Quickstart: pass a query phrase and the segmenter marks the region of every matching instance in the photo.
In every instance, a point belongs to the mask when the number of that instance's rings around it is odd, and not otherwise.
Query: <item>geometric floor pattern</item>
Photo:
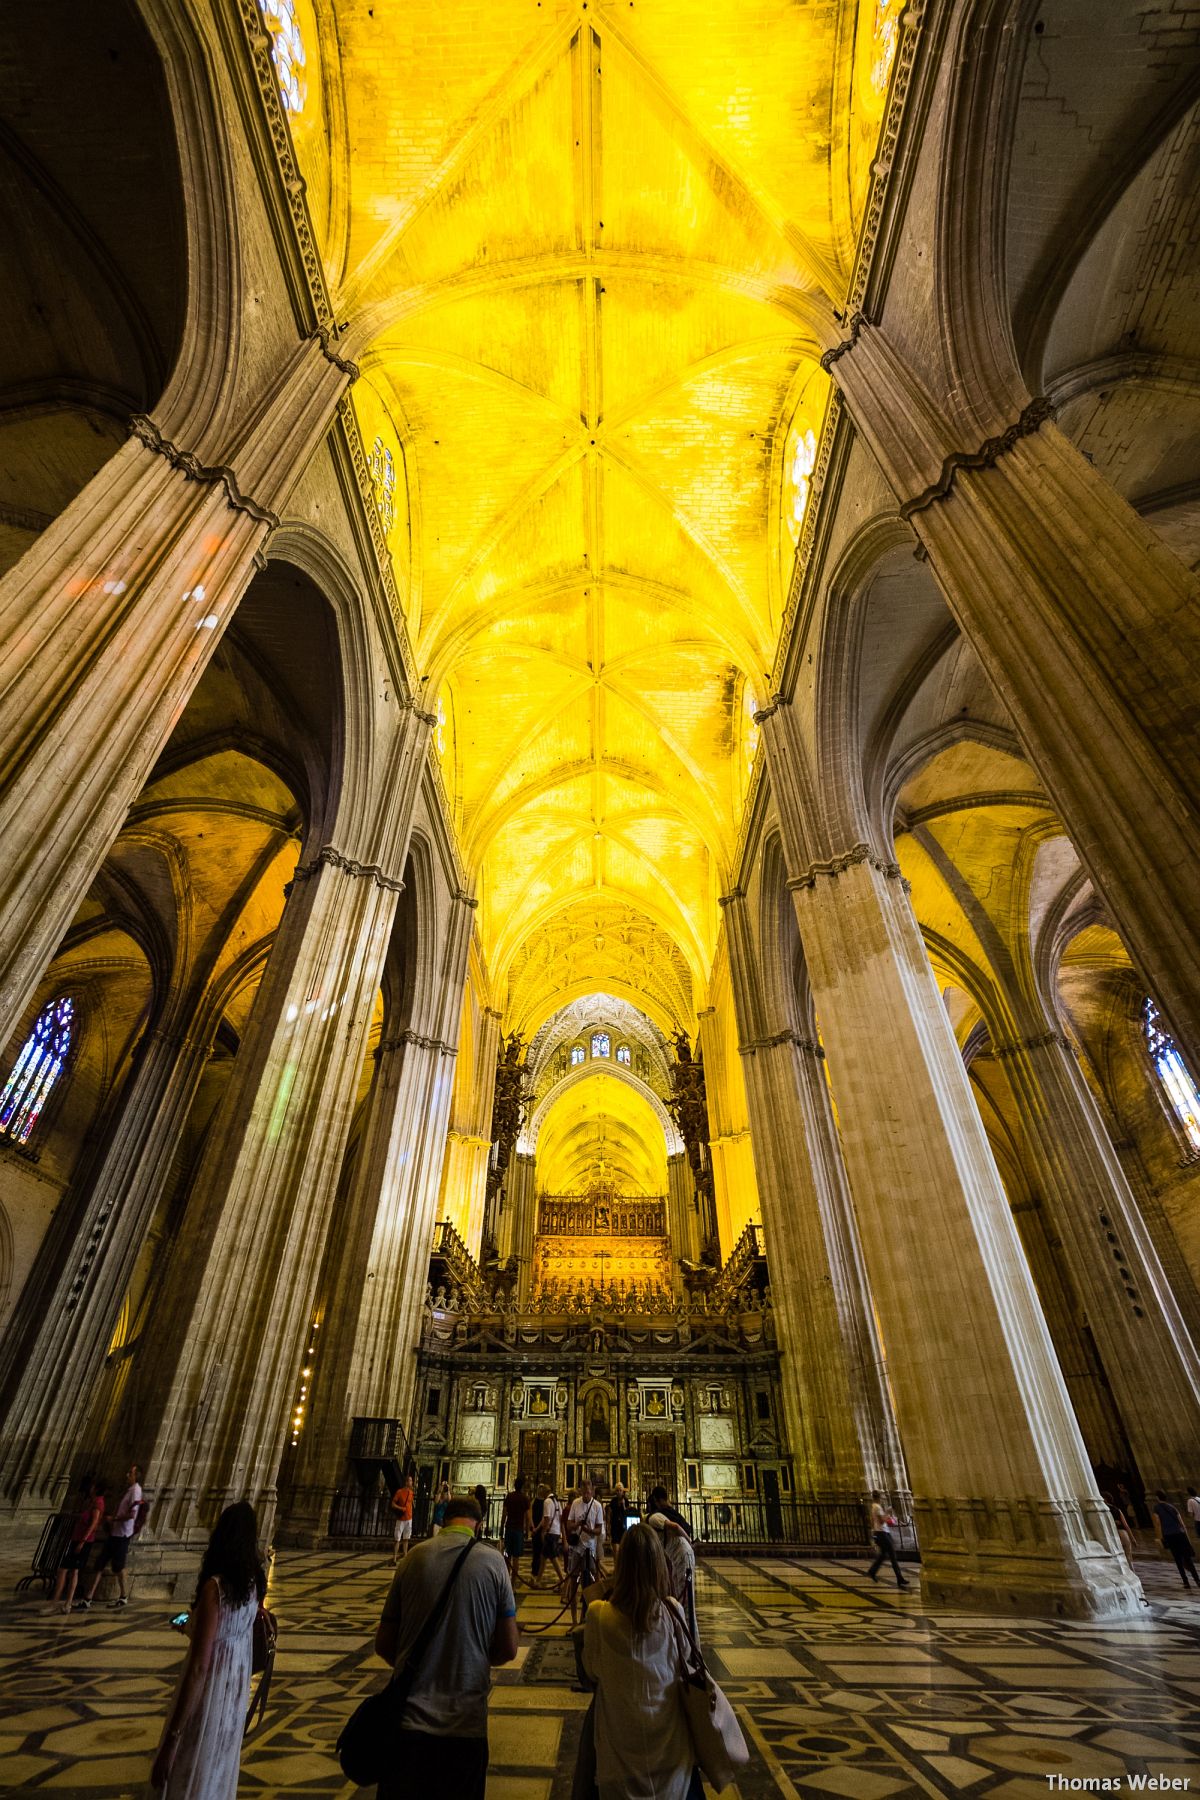
[[[1018,1800],[1053,1792],[1047,1777],[1118,1781],[1127,1793],[1131,1776],[1170,1776],[1200,1793],[1200,1596],[1185,1596],[1174,1570],[1148,1550],[1137,1563],[1151,1605],[1143,1619],[1118,1627],[980,1617],[924,1607],[915,1568],[909,1592],[866,1580],[865,1564],[764,1556],[702,1560],[697,1580],[701,1637],[714,1672],[738,1710],[753,1758],[729,1800],[904,1800],[921,1795]],[[167,1626],[168,1605],[136,1598],[127,1610],[60,1616],[37,1593],[0,1600],[0,1793],[140,1800],[183,1645]],[[370,1648],[391,1568],[374,1553],[325,1557],[281,1551],[272,1570],[271,1605],[281,1618],[279,1655],[267,1718],[244,1748],[240,1798],[270,1800],[279,1795],[350,1796],[330,1751],[346,1715],[384,1676]],[[553,1597],[519,1590],[519,1662],[498,1672],[491,1700],[489,1800],[567,1800],[585,1695],[572,1692],[573,1665]]]

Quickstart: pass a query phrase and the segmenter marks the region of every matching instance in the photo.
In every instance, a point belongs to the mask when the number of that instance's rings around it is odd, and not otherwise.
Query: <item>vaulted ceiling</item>
[[[430,705],[440,708],[443,769],[466,857],[477,881],[484,952],[512,1023],[538,1022],[571,982],[544,935],[566,911],[606,919],[591,939],[587,986],[635,995],[629,945],[656,933],[660,1024],[688,1023],[707,979],[755,741],[751,707],[762,703],[790,577],[796,493],[790,474],[797,434],[820,429],[828,382],[816,364],[817,322],[844,290],[882,97],[871,35],[883,7],[787,0],[619,0],[449,0],[440,9],[338,0],[335,33],[322,15],[322,79],[293,127],[322,223],[338,308],[365,349],[355,399],[366,445],[393,457],[384,520]]]

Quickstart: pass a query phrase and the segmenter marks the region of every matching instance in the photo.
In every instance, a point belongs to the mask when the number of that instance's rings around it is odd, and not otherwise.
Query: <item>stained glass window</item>
[[[74,1015],[73,1001],[64,995],[45,1007],[38,1016],[9,1076],[0,1099],[0,1134],[20,1144],[27,1142],[43,1110],[46,1101],[63,1068],[70,1047]]]
[[[298,115],[304,105],[307,91],[305,50],[293,0],[260,0],[261,9],[271,44],[271,50],[284,109]]]
[[[812,481],[817,459],[817,440],[813,428],[808,427],[794,431],[787,454],[787,490],[785,507],[787,524],[793,543],[797,543],[810,499]]]
[[[583,1063],[585,1059],[585,1050],[583,1044],[577,1044],[571,1047],[570,1056],[570,1060],[571,1066],[576,1066]]]
[[[631,1054],[631,1047],[627,1044],[622,1044],[617,1047],[616,1056],[617,1062],[626,1066],[631,1066],[632,1059]]]
[[[887,89],[899,39],[900,22],[905,0],[876,0],[871,81],[876,91],[881,94]]]
[[[396,474],[394,460],[391,449],[384,444],[382,437],[377,435],[374,441],[368,465],[377,509],[385,536],[390,535],[395,519],[395,496]]]
[[[1165,1029],[1154,1001],[1148,997],[1143,1008],[1143,1024],[1147,1046],[1167,1097],[1192,1150],[1200,1155],[1200,1095],[1171,1035]]]
[[[592,1035],[591,1042],[591,1054],[593,1058],[601,1057],[608,1058],[611,1054],[611,1045],[609,1033],[604,1032],[597,1032]]]
[[[447,714],[444,696],[439,695],[436,710],[436,723],[434,729],[434,736],[437,752],[440,757],[445,755]]]

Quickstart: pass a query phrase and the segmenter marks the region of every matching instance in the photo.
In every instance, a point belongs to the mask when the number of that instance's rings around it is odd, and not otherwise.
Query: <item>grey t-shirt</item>
[[[402,1718],[404,1728],[440,1735],[486,1737],[491,1675],[488,1649],[499,1621],[516,1615],[509,1575],[498,1551],[482,1541],[473,1548],[457,1578],[446,1612],[416,1674]],[[446,1528],[438,1536],[417,1546],[399,1565],[383,1613],[383,1620],[399,1623],[395,1668],[403,1667],[410,1650],[442,1592],[456,1560],[466,1546],[469,1537],[461,1530]]]

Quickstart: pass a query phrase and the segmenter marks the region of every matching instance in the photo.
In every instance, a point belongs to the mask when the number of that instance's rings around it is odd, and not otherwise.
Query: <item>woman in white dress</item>
[[[223,1511],[205,1552],[187,1630],[189,1647],[153,1765],[150,1786],[170,1800],[235,1800],[252,1668],[254,1621],[267,1584],[258,1550],[256,1516],[248,1502],[240,1502]]]
[[[626,1532],[617,1554],[615,1577],[609,1600],[592,1603],[585,1617],[583,1663],[587,1676],[597,1684],[594,1715],[596,1777],[600,1800],[697,1800],[702,1792],[680,1690],[681,1660],[677,1630],[668,1610],[674,1608],[663,1550],[655,1532],[641,1524]]]

